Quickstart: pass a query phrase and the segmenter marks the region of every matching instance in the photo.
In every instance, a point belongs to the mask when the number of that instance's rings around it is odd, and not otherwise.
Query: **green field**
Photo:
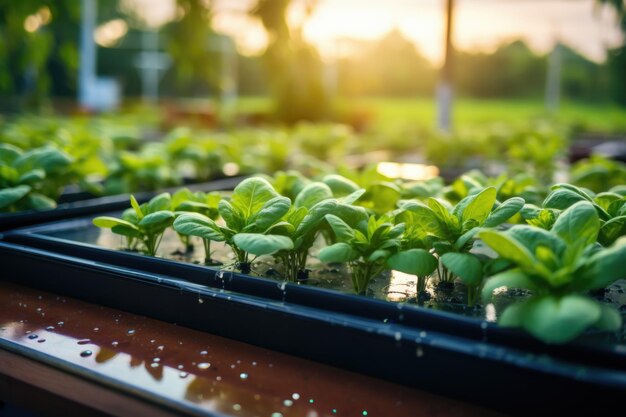
[[[516,124],[536,120],[551,120],[589,132],[626,133],[626,108],[604,103],[601,104],[563,101],[555,114],[548,114],[542,100],[490,99],[476,99],[460,98],[454,102],[453,117],[455,126],[460,127],[469,125],[499,123]],[[399,124],[414,123],[420,126],[428,127],[434,124],[437,104],[431,99],[423,98],[359,98],[337,100],[336,107],[340,115],[356,117],[360,115],[367,118],[373,125],[384,128],[385,124]],[[271,109],[271,100],[266,97],[243,97],[237,101],[237,111],[244,113],[268,113]]]

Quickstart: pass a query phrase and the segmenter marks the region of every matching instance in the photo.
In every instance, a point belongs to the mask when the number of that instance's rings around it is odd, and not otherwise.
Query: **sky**
[[[606,49],[620,44],[621,36],[613,11],[606,7],[597,7],[594,0],[456,0],[454,32],[453,40],[457,49],[491,52],[500,44],[516,39],[523,39],[538,53],[547,53],[557,40],[573,47],[586,56],[596,61],[603,61]],[[415,43],[419,51],[435,64],[440,64],[443,54],[444,16],[445,0],[317,0],[317,6],[310,17],[304,21],[302,11],[307,0],[295,0],[290,13],[290,22],[294,25],[301,25],[305,38],[316,45],[325,59],[331,60],[345,53],[343,39],[371,40],[382,37],[391,30],[398,29],[408,38]],[[247,11],[255,4],[256,0],[213,0],[215,12],[213,24],[217,31],[234,37],[241,53],[252,54],[262,51],[267,42],[267,38],[259,22],[247,15]],[[167,15],[176,12],[172,0],[126,0],[150,6],[144,8],[155,16],[155,21],[167,19]]]

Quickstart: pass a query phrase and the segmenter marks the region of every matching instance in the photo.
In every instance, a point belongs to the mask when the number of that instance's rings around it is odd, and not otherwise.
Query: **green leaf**
[[[174,220],[173,227],[177,232],[183,235],[195,236],[212,241],[224,241],[225,239],[216,223],[208,217],[198,213],[186,213],[180,215]]]
[[[242,215],[244,220],[247,220],[261,209],[267,201],[279,196],[267,180],[257,177],[252,177],[244,180],[234,189],[230,203],[234,209]]]
[[[533,270],[535,266],[535,260],[532,254],[516,240],[508,236],[501,232],[497,232],[492,230],[484,230],[479,233],[479,237],[491,248],[502,257],[511,261],[522,267]]]
[[[473,197],[472,201],[465,208],[461,214],[461,219],[462,223],[470,219],[475,220],[480,225],[487,219],[496,201],[496,189],[493,187],[489,187]]]
[[[422,230],[428,234],[432,234],[437,236],[441,236],[444,234],[439,218],[431,208],[419,202],[410,202],[401,206],[406,210],[399,217],[398,221],[403,221],[409,225]]]
[[[535,286],[527,274],[517,268],[508,270],[495,275],[487,279],[484,284],[482,291],[482,297],[485,302],[492,298],[494,290],[501,287],[534,290]]]
[[[359,189],[346,196],[340,198],[339,201],[340,202],[346,205],[349,205],[353,204],[358,200],[366,193],[366,189]]]
[[[495,227],[505,222],[520,211],[524,206],[525,202],[523,198],[518,197],[514,197],[507,200],[498,206],[487,218],[483,224],[483,227]]]
[[[483,270],[481,262],[475,255],[467,253],[457,253],[451,252],[442,255],[440,259],[443,265],[451,271],[455,275],[459,276],[466,285],[473,286],[479,285],[483,278]]]
[[[620,313],[610,306],[602,304],[600,304],[601,311],[601,315],[599,319],[595,324],[595,327],[605,331],[616,331],[621,329],[622,323],[622,318]]]
[[[161,210],[147,215],[140,220],[138,224],[140,227],[150,229],[164,229],[168,227],[173,223],[175,216],[173,212],[165,210]]]
[[[135,212],[138,219],[139,220],[141,220],[144,216],[144,214],[139,204],[134,196],[135,195],[130,195],[130,201],[131,205]]]
[[[143,238],[143,234],[135,227],[131,225],[133,227],[130,227],[126,225],[116,225],[111,228],[112,232],[116,234],[132,238]]]
[[[498,320],[498,324],[503,327],[523,327],[523,323],[524,317],[526,313],[526,309],[529,302],[525,301],[523,302],[519,302],[515,304],[510,305],[505,308]]]
[[[619,279],[626,278],[626,238],[621,238],[611,247],[597,252],[591,256],[588,262],[591,266],[586,276],[589,283],[589,289],[605,288],[614,282]]]
[[[423,249],[410,249],[405,251],[399,252],[393,255],[387,260],[387,264],[392,268],[401,272],[414,275],[421,277],[427,276],[433,273],[438,266],[438,262],[437,258],[427,251]]]
[[[581,195],[570,190],[566,189],[556,189],[549,194],[542,204],[544,208],[552,208],[564,210],[565,209],[580,201],[585,201],[585,198]]]
[[[364,196],[364,199],[369,202],[368,207],[378,214],[382,214],[394,209],[401,197],[401,190],[394,184],[386,182],[380,182],[370,186]]]
[[[14,161],[13,166],[21,172],[26,172],[35,169],[42,169],[47,173],[53,173],[70,166],[73,161],[71,157],[63,152],[51,147],[43,147],[39,148],[36,148],[24,153]]]
[[[347,224],[343,220],[336,216],[328,213],[325,217],[332,229],[338,241],[343,242],[349,241],[353,239],[355,235],[355,231]]]
[[[0,208],[8,207],[9,206],[21,199],[25,196],[31,191],[31,187],[27,185],[20,185],[16,187],[7,188],[0,190]]]
[[[454,244],[454,248],[459,251],[463,251],[464,248],[467,244],[470,248],[472,247],[468,244],[474,237],[481,229],[481,228],[476,227],[474,228],[469,230],[462,235],[456,240]]]
[[[542,245],[550,247],[554,253],[560,255],[566,248],[566,244],[556,235],[543,229],[526,225],[517,225],[504,232],[508,235],[524,246],[530,253],[535,253],[537,246]]]
[[[169,193],[161,193],[153,198],[148,202],[146,206],[146,210],[145,214],[149,214],[154,213],[159,211],[170,210],[171,208],[171,197]]]
[[[322,180],[325,184],[329,186],[333,193],[334,197],[341,197],[346,196],[355,192],[359,190],[359,186],[355,183],[347,178],[340,175],[332,174],[324,177]]]
[[[313,232],[317,231],[319,225],[324,220],[326,215],[334,211],[337,206],[337,202],[333,200],[324,200],[311,208],[298,225],[295,232],[295,236],[301,237]]]
[[[578,244],[584,246],[596,242],[600,228],[600,222],[597,212],[590,202],[582,201],[573,205],[561,213],[551,230],[569,244]]]
[[[618,238],[626,233],[626,216],[618,216],[604,223],[601,228],[599,234],[598,238],[598,242],[604,246],[610,246]]]
[[[326,263],[335,262],[349,262],[357,259],[359,255],[351,246],[346,243],[341,242],[322,248],[320,251],[318,256],[321,261]]]
[[[106,228],[110,229],[116,226],[123,226],[137,230],[138,230],[136,226],[124,220],[118,218],[107,216],[100,216],[93,219],[92,222],[95,226],[102,228]]]
[[[282,250],[288,250],[293,249],[293,243],[291,239],[285,236],[277,235],[268,235],[253,233],[238,233],[233,238],[235,245],[244,251],[256,255],[270,255]]]
[[[524,310],[523,327],[534,336],[547,343],[565,343],[577,337],[601,318],[602,312],[599,303],[586,297],[578,295],[567,295],[560,298],[549,296],[534,298],[528,301]]]
[[[41,169],[34,169],[23,174],[18,178],[17,183],[20,184],[32,185],[45,179],[46,175],[45,171]]]
[[[333,193],[329,186],[322,182],[312,182],[303,188],[297,196],[294,203],[295,207],[305,207],[309,209],[321,201],[333,198]]]
[[[257,232],[263,232],[273,224],[279,221],[289,210],[291,206],[291,200],[287,197],[278,196],[269,200],[249,219],[250,224],[254,223]]]
[[[56,202],[52,199],[40,193],[32,192],[25,196],[22,202],[27,207],[34,210],[48,210],[53,209],[57,206]]]
[[[0,143],[0,163],[8,165],[12,165],[17,158],[19,158],[22,153],[21,149],[15,146],[11,145],[7,143]]]

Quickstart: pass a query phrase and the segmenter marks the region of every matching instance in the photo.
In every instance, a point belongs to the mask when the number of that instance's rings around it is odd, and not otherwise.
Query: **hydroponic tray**
[[[562,346],[547,346],[520,332],[501,328],[492,323],[446,312],[431,310],[408,304],[398,304],[326,289],[223,271],[214,268],[108,249],[47,235],[64,228],[87,232],[90,218],[56,223],[8,233],[0,245],[0,261],[5,267],[4,279],[171,322],[353,370],[513,413],[525,413],[538,410],[576,411],[602,400],[602,404],[615,403],[626,394],[626,347],[619,343],[573,343]]]

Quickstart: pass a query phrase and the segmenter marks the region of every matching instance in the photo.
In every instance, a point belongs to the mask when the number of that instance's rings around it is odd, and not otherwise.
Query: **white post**
[[[445,132],[449,132],[452,124],[451,117],[451,112],[453,96],[452,77],[452,70],[453,62],[452,32],[453,20],[454,0],[447,0],[445,37],[444,62],[441,70],[440,79],[436,92],[437,106],[437,125],[439,129]]]
[[[93,36],[97,18],[97,0],[82,0],[82,17],[80,39],[80,58],[78,87],[79,103],[83,108],[91,108],[91,92],[96,79],[96,49]]]
[[[555,46],[549,56],[546,82],[545,99],[545,103],[546,109],[550,112],[557,112],[559,107],[560,95],[561,73],[562,61],[561,48],[559,43],[556,43]]]

